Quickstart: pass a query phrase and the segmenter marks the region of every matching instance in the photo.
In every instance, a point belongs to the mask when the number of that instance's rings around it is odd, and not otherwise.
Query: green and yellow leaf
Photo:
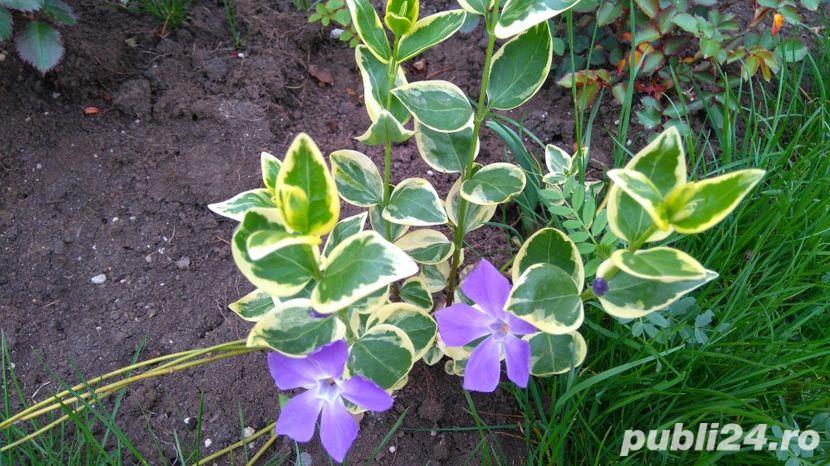
[[[423,279],[430,293],[437,293],[444,289],[449,276],[450,268],[449,260],[436,264],[424,264],[421,268],[421,273],[420,277]]]
[[[574,242],[562,231],[552,228],[542,228],[525,241],[515,256],[511,273],[513,283],[517,283],[521,275],[532,266],[538,264],[548,264],[553,265],[561,269],[569,275],[577,286],[577,290],[581,292],[583,288],[585,279],[583,263],[579,252]]]
[[[419,15],[419,0],[387,0],[386,7],[386,11],[384,17],[384,22],[391,31],[397,36],[401,36],[410,32],[417,20]]]
[[[624,272],[633,276],[649,280],[655,280],[663,282],[671,282],[688,280],[703,279],[709,274],[714,273],[706,269],[696,260],[684,252],[670,247],[656,247],[650,249],[637,251],[632,253],[626,250],[616,250],[611,257],[612,263]]]
[[[391,91],[414,116],[423,125],[440,132],[456,132],[473,125],[473,114],[471,104],[462,90],[453,84],[446,81],[434,80],[413,82],[396,88]]]
[[[493,4],[493,0],[458,0],[459,4],[466,12],[483,16],[489,11]]]
[[[566,11],[579,3],[579,0],[507,0],[502,10],[495,28],[496,37],[502,39],[510,37],[520,33],[561,13]]]
[[[420,359],[432,346],[436,338],[437,326],[432,317],[424,310],[413,305],[404,303],[391,303],[379,308],[370,316],[368,325],[370,329],[377,325],[384,324],[392,325],[404,331],[412,343],[415,353],[415,359]]]
[[[403,62],[412,58],[452,36],[464,23],[466,13],[460,9],[440,12],[419,20],[409,32],[401,38],[398,47],[397,56],[398,61]]]
[[[242,192],[225,201],[207,205],[210,210],[217,214],[237,221],[241,221],[248,210],[254,208],[272,208],[276,207],[272,199],[272,195],[267,188],[259,188],[253,190]]]
[[[411,138],[415,133],[407,129],[386,110],[381,110],[378,115],[376,121],[375,119],[365,133],[355,138],[357,140],[367,145],[371,146],[384,145],[388,143],[396,144],[405,142]]]
[[[409,117],[409,112],[398,99],[390,94],[392,88],[406,84],[407,80],[403,69],[399,65],[394,83],[390,86],[388,75],[388,64],[378,60],[364,45],[358,45],[355,49],[355,59],[361,74],[364,91],[364,101],[368,114],[373,122],[377,122],[382,111],[386,110],[402,125],[406,123]]]
[[[389,202],[383,211],[383,218],[390,222],[412,226],[426,226],[446,224],[447,220],[446,213],[436,191],[428,181],[422,178],[409,178],[404,180],[393,189]]]
[[[415,122],[415,140],[420,154],[423,160],[434,169],[443,173],[459,173],[463,171],[472,150],[474,160],[479,152],[479,139],[473,140],[473,129],[468,127],[456,132],[440,132]]]
[[[618,318],[632,319],[642,317],[652,312],[663,309],[693,290],[701,286],[717,277],[717,273],[708,271],[703,278],[670,282],[669,283],[637,277],[620,270],[610,278],[606,278],[614,263],[609,259],[600,264],[596,274],[599,278],[605,278],[608,283],[608,291],[602,296],[597,297],[606,313]]]
[[[413,277],[406,280],[401,286],[399,290],[399,296],[404,302],[428,311],[432,310],[434,303],[432,296],[424,279],[420,277]]]
[[[552,62],[553,50],[550,29],[547,21],[543,21],[508,41],[495,53],[486,92],[489,104],[493,109],[508,110],[518,107],[532,98],[539,90],[547,78]]]
[[[587,352],[587,346],[585,340],[579,332],[575,332],[557,335],[540,332],[523,338],[530,342],[531,350],[531,374],[541,378],[569,372],[572,368],[576,368],[584,362]]]
[[[320,236],[329,233],[338,220],[340,207],[337,188],[320,151],[312,139],[304,133],[299,133],[288,150],[277,179],[277,187],[283,200],[282,192],[286,190],[290,193],[287,198],[293,200],[301,199],[296,194],[297,189],[303,192],[307,201],[305,212],[291,212],[295,207],[302,208],[302,203],[293,202],[288,205],[280,205],[286,222],[289,218],[296,219],[307,217],[307,224],[295,220],[295,224],[305,229],[295,231],[301,234],[310,234]]]
[[[548,172],[545,176],[544,181],[549,184],[557,184],[565,181],[566,176],[570,174],[573,168],[573,160],[572,156],[557,146],[548,143],[545,149],[545,162]]]
[[[347,238],[364,230],[366,220],[368,215],[365,211],[360,214],[340,220],[329,234],[326,241],[323,251],[323,256],[328,256],[333,249],[335,247]]]
[[[276,193],[276,184],[279,172],[283,163],[269,152],[261,152],[261,170],[264,186],[272,193]]]
[[[266,346],[287,356],[302,357],[329,343],[343,338],[346,332],[345,326],[337,317],[315,317],[309,301],[305,298],[287,301],[259,320],[250,332],[247,339],[247,347]]]
[[[363,335],[353,343],[350,349],[347,365],[348,370],[351,375],[361,375],[373,381],[385,389],[390,389],[408,374],[415,360],[415,350],[412,342],[405,332],[396,326],[388,324],[380,324],[371,328]]]
[[[663,196],[656,186],[643,174],[634,170],[622,169],[608,170],[608,176],[614,183],[621,190],[638,204],[649,216],[653,224],[661,231],[669,231],[670,229],[668,214]]]
[[[278,299],[262,291],[257,289],[239,299],[235,302],[228,305],[229,308],[243,319],[249,321],[255,322],[260,320],[266,315],[274,310],[275,306],[281,304]]]
[[[364,297],[392,283],[418,273],[418,266],[408,255],[373,231],[364,231],[346,239],[331,251],[325,261],[321,277],[312,293],[313,308],[322,313],[333,313],[345,308]]]
[[[369,0],[345,0],[351,15],[352,25],[363,43],[367,46],[371,53],[381,61],[387,64],[391,56],[391,48],[380,18]]]
[[[406,234],[394,242],[395,244],[405,252],[415,261],[422,264],[437,264],[445,261],[450,258],[454,250],[454,245],[441,233],[437,231],[428,229],[419,229]]]
[[[331,153],[330,158],[332,172],[339,194],[347,202],[358,207],[370,207],[381,203],[383,199],[383,181],[377,168],[370,158],[360,152],[351,150],[341,150]]]
[[[530,323],[543,332],[554,334],[566,334],[577,330],[582,324],[584,317],[583,305],[577,285],[571,276],[559,267],[549,264],[537,264],[528,268],[514,284],[507,301],[505,309],[520,318]]]
[[[271,230],[260,230],[252,233],[247,239],[247,249],[250,259],[254,261],[258,261],[280,249],[295,245],[301,245],[318,246],[321,242],[320,237],[311,235],[296,235],[285,231]]]
[[[485,166],[479,170],[470,178],[462,183],[460,195],[470,202],[480,205],[496,205],[510,201],[524,190],[526,182],[525,172],[519,167],[509,163],[500,162]]]
[[[492,218],[496,211],[497,205],[483,205],[467,203],[465,215],[464,232],[466,234],[484,225]],[[463,179],[459,178],[453,185],[448,193],[445,203],[445,208],[449,222],[454,226],[458,226],[458,219],[461,196],[459,194]]]

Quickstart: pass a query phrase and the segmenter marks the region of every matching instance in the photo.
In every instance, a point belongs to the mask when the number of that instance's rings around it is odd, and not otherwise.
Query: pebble
[[[105,274],[99,274],[93,277],[89,280],[94,284],[102,284],[106,282],[107,278]]]
[[[389,452],[391,453],[395,453],[396,449],[396,447],[394,446],[390,446],[389,448]]]
[[[330,38],[333,39],[339,39],[341,35],[345,32],[343,29],[337,28],[333,28],[330,33]]]
[[[250,438],[255,432],[255,431],[252,427],[248,426],[249,427],[245,427],[244,432],[244,437],[246,438]]]
[[[185,270],[189,268],[191,263],[190,258],[187,256],[183,256],[175,262],[177,268],[182,269],[180,270]]]
[[[204,444],[205,448],[209,448],[212,444],[213,442],[210,438],[206,438],[208,439],[205,439]]]

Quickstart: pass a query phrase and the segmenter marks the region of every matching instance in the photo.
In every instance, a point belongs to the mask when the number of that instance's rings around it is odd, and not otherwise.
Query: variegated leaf
[[[285,231],[279,220],[280,216],[276,209],[266,209],[256,208],[248,211],[234,234],[231,244],[234,261],[242,274],[258,288],[272,295],[280,297],[292,296],[300,292],[315,276],[317,257],[317,248],[302,244],[285,247],[258,260],[250,259],[247,248],[247,240],[252,233],[263,230]]]
[[[370,207],[381,203],[383,199],[383,181],[377,168],[370,158],[360,152],[351,150],[341,150],[333,152],[330,157],[332,172],[339,194],[348,203],[361,207]]]
[[[378,115],[377,120],[372,123],[365,133],[355,138],[364,144],[371,146],[384,145],[388,143],[396,144],[405,142],[411,138],[415,133],[407,129],[386,110],[381,110]]]
[[[409,178],[404,180],[395,187],[391,194],[389,203],[383,211],[383,218],[394,223],[413,226],[428,226],[445,224],[447,220],[446,213],[436,191],[428,181],[422,178]]]
[[[280,192],[283,217],[290,229],[301,234],[310,234],[321,236],[331,231],[339,217],[340,206],[336,186],[320,151],[312,139],[304,133],[299,133],[288,150],[277,179],[277,187]],[[290,200],[299,200],[302,196],[296,195],[300,190],[306,199],[304,212],[302,203],[286,202],[285,192]]]
[[[410,226],[389,222],[382,217],[382,208],[379,206],[369,208],[369,218],[373,230],[378,232],[386,239],[390,241],[395,241],[403,235],[409,230]]]
[[[424,279],[420,277],[414,277],[406,280],[401,286],[399,290],[399,295],[402,300],[407,303],[430,312],[433,308],[434,302],[432,296]]]
[[[207,205],[210,210],[217,214],[237,221],[241,221],[248,210],[254,208],[275,208],[276,206],[272,200],[272,196],[268,189],[264,188],[260,188],[243,192],[225,201]]]
[[[487,87],[487,95],[489,104],[493,109],[508,110],[518,107],[532,98],[539,90],[547,78],[552,62],[553,50],[550,29],[547,21],[543,21],[513,38],[502,46],[493,57],[493,63]]]
[[[353,303],[348,308],[362,314],[370,314],[378,307],[388,302],[390,291],[390,287],[388,285]]]
[[[419,0],[387,0],[386,5],[386,11],[384,17],[384,22],[391,31],[397,36],[401,36],[410,32],[417,20],[419,15]]]
[[[570,174],[573,168],[573,158],[567,152],[555,145],[548,144],[545,149],[545,162],[548,172],[545,176],[544,181],[549,184],[558,184],[564,182],[565,178]]]
[[[319,312],[326,313],[336,312],[347,307],[362,298],[388,285],[418,272],[418,265],[402,251],[373,231],[364,231],[348,238],[333,249],[326,259],[321,277],[312,294],[313,307]]]
[[[608,291],[598,298],[604,310],[611,315],[618,318],[632,319],[642,317],[652,312],[663,309],[676,301],[691,291],[718,277],[717,273],[708,270],[704,278],[671,282],[669,283],[637,277],[620,270],[607,279],[608,273],[614,266],[610,259],[601,263],[595,276],[607,280]]]
[[[248,236],[246,245],[248,254],[251,260],[258,261],[280,249],[295,245],[301,245],[318,246],[321,242],[320,237],[311,235],[296,235],[285,231],[271,230],[260,230],[254,232]]]
[[[485,206],[471,203],[467,203],[465,214],[464,232],[466,234],[486,224],[492,218],[498,206],[494,205]],[[447,196],[445,203],[445,208],[449,222],[458,227],[458,216],[461,198],[459,194],[460,189],[463,179],[459,178],[451,188]]]
[[[405,332],[396,326],[388,324],[380,324],[371,328],[353,343],[350,349],[347,365],[348,370],[351,375],[361,375],[373,381],[385,389],[390,389],[408,374],[415,360],[415,350],[412,342]]]
[[[581,0],[507,0],[502,10],[495,28],[495,34],[497,38],[507,38],[516,35],[569,9],[576,5]]]
[[[406,76],[402,68],[398,67],[394,83],[389,83],[388,68],[387,64],[378,60],[364,45],[358,45],[355,50],[355,59],[361,74],[364,91],[364,101],[368,114],[374,123],[378,120],[382,111],[386,110],[402,125],[406,123],[409,117],[409,112],[398,99],[391,94],[392,88],[407,84]]]
[[[557,335],[541,332],[523,338],[529,341],[531,348],[531,374],[540,377],[545,377],[569,372],[572,368],[576,368],[584,362],[587,352],[587,345],[582,335],[578,332]]]
[[[302,357],[331,342],[341,339],[345,336],[345,326],[336,316],[321,317],[316,314],[307,299],[295,299],[284,303],[258,321],[248,335],[247,346],[251,347],[266,346],[274,350],[289,356]]]
[[[397,58],[400,63],[412,58],[452,36],[464,23],[466,14],[462,9],[445,11],[426,17],[418,21],[410,31],[402,37],[398,45]]]
[[[391,57],[391,48],[380,18],[369,0],[345,0],[351,15],[352,24],[361,40],[376,57],[382,62],[387,63]]]
[[[415,122],[415,139],[420,155],[425,162],[437,171],[444,173],[459,173],[463,171],[470,156],[470,151],[474,149],[473,160],[477,156],[480,148],[479,139],[473,140],[473,129],[468,127],[456,132],[440,132]]]
[[[459,4],[466,12],[483,16],[489,11],[493,4],[493,0],[458,0]]]
[[[668,215],[663,195],[655,185],[644,175],[638,171],[625,169],[615,169],[608,172],[608,176],[619,189],[636,202],[649,216],[653,224],[661,231],[670,231],[670,227]]]
[[[261,320],[264,316],[273,311],[276,305],[281,304],[278,298],[275,298],[268,294],[262,291],[257,289],[239,299],[235,302],[228,305],[229,308],[243,319],[249,321],[255,322]]]
[[[454,250],[454,245],[441,233],[435,230],[423,229],[410,232],[395,241],[395,245],[399,247],[417,262],[423,264],[437,264],[445,261],[450,258]]]
[[[276,184],[279,172],[283,163],[269,152],[261,152],[261,170],[264,186],[272,193],[276,193]]]
[[[441,291],[445,288],[449,276],[450,268],[449,260],[434,265],[426,264],[421,267],[422,271],[420,276],[424,281],[430,293],[437,293]]]
[[[537,264],[528,268],[513,285],[505,309],[510,312],[533,325],[543,332],[554,334],[564,334],[573,332],[581,326],[584,318],[583,305],[577,285],[571,276],[559,267],[549,264]]]
[[[392,90],[393,95],[399,99],[421,124],[437,131],[448,132],[455,132],[473,125],[473,113],[471,105],[463,91],[453,84],[446,81],[430,80],[406,84]]]
[[[461,196],[470,202],[480,205],[496,205],[510,201],[524,190],[526,181],[524,171],[519,167],[509,163],[500,162],[488,165],[475,172],[473,176],[462,183],[461,190]]]
[[[437,325],[433,318],[424,310],[413,305],[404,303],[391,303],[376,309],[369,319],[369,328],[382,324],[390,324],[404,331],[412,342],[415,353],[415,359],[420,359],[434,343],[437,331]]]
[[[579,292],[583,289],[585,277],[583,263],[579,252],[574,242],[563,232],[553,228],[542,228],[525,241],[515,256],[512,269],[512,282],[517,283],[521,275],[530,267],[537,264],[550,264],[558,267],[570,275],[576,285]]]
[[[326,241],[323,251],[323,256],[328,256],[333,249],[335,247],[347,238],[364,230],[366,221],[368,215],[365,211],[360,214],[340,220],[329,234]]]
[[[627,274],[644,279],[665,282],[671,282],[698,279],[702,279],[712,272],[706,269],[696,260],[684,252],[670,247],[657,247],[633,252],[625,250],[616,250],[610,258],[613,264]]]

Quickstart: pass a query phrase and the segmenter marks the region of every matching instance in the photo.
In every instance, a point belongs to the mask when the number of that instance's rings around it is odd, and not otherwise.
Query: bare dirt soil
[[[234,267],[228,242],[235,224],[208,212],[206,205],[259,185],[259,151],[266,150],[281,156],[296,132],[307,131],[326,153],[343,148],[361,149],[381,164],[380,151],[363,147],[353,139],[369,126],[352,51],[312,24],[287,1],[239,1],[240,18],[249,23],[243,50],[233,50],[220,1],[196,2],[187,23],[164,39],[157,36],[158,22],[98,1],[82,0],[75,3],[80,25],[65,31],[66,58],[56,71],[42,77],[9,54],[0,67],[0,107],[4,115],[0,137],[0,322],[26,393],[39,400],[55,389],[45,365],[74,383],[80,373],[90,377],[129,364],[137,346],[146,338],[143,358],[244,338],[250,325],[237,318],[226,306],[253,289]],[[213,441],[205,455],[239,439],[241,410],[247,425],[259,430],[278,414],[278,395],[265,366],[265,354],[254,354],[137,385],[128,390],[118,422],[151,460],[174,459],[173,433],[188,430],[182,419],[196,416],[199,394],[204,394],[203,438]],[[462,464],[479,442],[478,432],[433,432],[429,429],[472,425],[458,378],[445,375],[441,364],[431,368],[418,363],[391,411],[363,419],[360,436],[349,457],[352,462],[365,460],[405,409],[407,419],[377,460],[385,464]],[[409,69],[411,79],[446,78],[475,94],[483,55],[481,28],[471,35],[456,37],[426,54],[423,69]],[[550,82],[522,111],[529,128],[546,142],[572,146],[571,94]],[[395,148],[393,178],[424,176],[445,194],[454,178],[428,171],[412,142]],[[500,231],[486,227],[472,236],[468,263],[482,256],[504,260],[510,257],[507,239]],[[515,423],[518,409],[509,393],[473,397],[486,423]],[[603,114],[594,129],[597,141],[592,150],[596,168],[608,163],[611,145],[603,134],[613,122]],[[527,453],[517,430],[491,436],[517,464]],[[501,161],[506,155],[493,134],[484,135],[481,162]],[[333,85],[322,86],[307,71],[312,64],[326,69],[333,75]],[[325,456],[316,440],[302,447],[323,463]],[[447,7],[444,0],[423,3],[424,16]],[[276,449],[287,454],[294,445],[281,438]],[[100,114],[84,115],[86,106],[98,106]],[[94,285],[90,278],[105,273],[106,282]],[[148,434],[148,424],[159,440]]]

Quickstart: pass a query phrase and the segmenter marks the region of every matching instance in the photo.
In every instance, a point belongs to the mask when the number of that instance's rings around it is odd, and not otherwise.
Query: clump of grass
[[[167,35],[173,30],[180,26],[187,16],[193,0],[136,0],[139,11],[157,18],[162,22],[162,28],[159,34],[163,37]]]

